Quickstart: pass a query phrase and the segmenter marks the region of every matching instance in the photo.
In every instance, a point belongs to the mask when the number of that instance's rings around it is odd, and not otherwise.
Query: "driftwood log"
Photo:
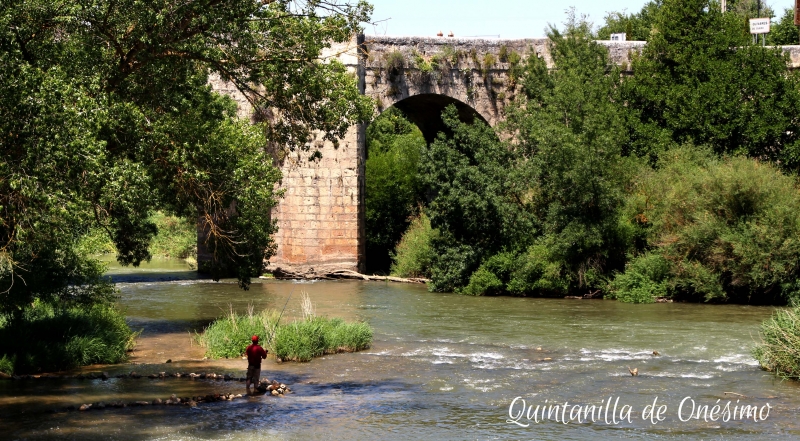
[[[390,276],[381,276],[361,274],[355,271],[342,269],[338,270],[318,272],[311,268],[304,272],[297,272],[288,270],[281,268],[272,269],[273,277],[277,279],[319,279],[324,280],[347,279],[374,281],[385,281],[401,283],[407,283],[426,284],[430,280],[423,278],[406,278]],[[261,278],[270,278],[262,276]]]

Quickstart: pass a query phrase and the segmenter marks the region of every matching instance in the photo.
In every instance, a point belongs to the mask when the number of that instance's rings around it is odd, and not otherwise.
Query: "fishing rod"
[[[288,305],[288,303],[292,296],[296,284],[294,283],[293,282],[293,286],[282,310],[277,320],[270,336],[267,341],[270,345],[272,342],[272,338],[273,338],[283,314],[285,310]]]

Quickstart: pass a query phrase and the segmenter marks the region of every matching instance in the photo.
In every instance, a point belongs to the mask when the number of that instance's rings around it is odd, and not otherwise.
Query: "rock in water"
[[[90,404],[84,404],[79,407],[80,412],[81,411],[86,411],[90,409],[91,409],[92,405]]]

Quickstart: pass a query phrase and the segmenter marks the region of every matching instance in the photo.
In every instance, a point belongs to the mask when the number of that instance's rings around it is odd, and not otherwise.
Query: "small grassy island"
[[[317,317],[307,296],[303,296],[303,318],[284,324],[279,323],[279,311],[269,309],[255,314],[251,307],[246,313],[239,313],[232,310],[225,316],[214,321],[200,334],[196,334],[196,339],[206,350],[207,356],[211,358],[232,358],[241,356],[245,351],[252,335],[258,335],[266,349],[280,360],[306,362],[313,358],[328,354],[359,351],[369,348],[372,342],[373,332],[370,326],[363,322],[346,322],[339,318]]]

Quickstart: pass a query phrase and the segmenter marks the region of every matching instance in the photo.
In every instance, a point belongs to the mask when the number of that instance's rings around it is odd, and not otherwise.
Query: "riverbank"
[[[69,374],[107,371],[114,379],[89,381],[74,379],[0,382],[0,428],[12,438],[43,439],[135,440],[161,438],[250,440],[255,439],[406,439],[409,432],[422,439],[607,439],[675,436],[679,439],[786,439],[800,436],[800,424],[793,415],[800,404],[800,388],[793,382],[781,382],[759,369],[749,352],[760,325],[775,309],[768,307],[674,303],[654,305],[512,297],[477,297],[427,292],[425,285],[351,280],[327,281],[256,280],[249,291],[240,291],[235,281],[181,280],[159,281],[166,273],[157,273],[156,280],[119,283],[120,301],[133,328],[143,330],[129,364],[83,368]],[[241,359],[204,360],[200,347],[192,346],[190,334],[231,308],[281,309],[292,292],[306,291],[315,302],[318,314],[365,321],[375,329],[373,345],[368,351],[323,356],[308,363],[278,363],[271,357],[262,364],[262,377],[281,380],[295,392],[284,400],[256,397],[204,404],[195,409],[182,406],[146,406],[85,412],[45,413],[77,403],[152,400],[156,398],[245,393],[239,381],[148,378],[161,372],[212,373],[244,376],[246,362]],[[667,419],[655,426],[635,418],[630,425],[536,423],[527,429],[505,423],[512,400],[521,395],[530,405],[543,403],[598,404],[612,396],[640,411],[656,397],[668,407]],[[766,422],[681,422],[676,415],[679,403],[689,395],[699,402],[731,399],[731,391],[773,408]],[[284,317],[290,320],[303,316],[299,299],[289,301]],[[144,378],[115,378],[133,371]],[[627,368],[638,369],[639,375],[633,378]]]

